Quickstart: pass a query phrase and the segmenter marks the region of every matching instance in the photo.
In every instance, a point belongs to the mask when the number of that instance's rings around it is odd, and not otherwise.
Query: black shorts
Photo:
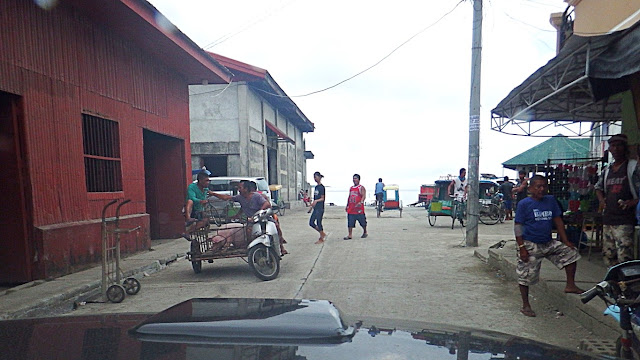
[[[347,214],[348,226],[348,228],[354,228],[355,226],[356,220],[363,228],[367,226],[367,224],[366,217],[364,213],[360,214]]]

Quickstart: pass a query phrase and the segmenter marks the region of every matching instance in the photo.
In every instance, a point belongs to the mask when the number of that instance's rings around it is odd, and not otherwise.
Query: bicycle
[[[493,203],[486,204],[481,201],[479,212],[479,221],[486,225],[492,225],[496,224],[500,221],[501,215],[501,211],[499,206]]]
[[[466,217],[467,219],[466,204],[466,200],[454,200],[453,203],[452,210],[451,215],[452,213],[452,223],[451,227],[453,230],[455,223],[455,221],[458,220],[463,228],[464,226],[465,228]]]
[[[285,203],[282,199],[278,199],[276,202],[274,209],[276,214],[280,216],[284,216],[286,207]]]
[[[499,221],[500,223],[504,223],[506,219],[507,213],[506,205],[502,193],[495,193],[497,194],[493,197],[492,202],[496,204],[499,208]]]
[[[382,200],[378,198],[378,194],[376,194],[376,207],[377,215],[378,219],[380,217],[382,212],[383,212],[383,202]],[[382,197],[381,195],[380,198]]]

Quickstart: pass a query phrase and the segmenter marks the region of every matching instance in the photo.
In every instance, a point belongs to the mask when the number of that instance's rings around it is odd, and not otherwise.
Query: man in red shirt
[[[364,202],[366,198],[366,189],[360,183],[360,174],[353,174],[353,180],[354,186],[350,187],[347,205],[345,209],[347,213],[348,223],[348,236],[344,237],[344,240],[352,239],[352,232],[356,222],[357,221],[363,229],[363,233],[361,238],[366,238],[368,235],[366,226],[367,224],[364,208]]]

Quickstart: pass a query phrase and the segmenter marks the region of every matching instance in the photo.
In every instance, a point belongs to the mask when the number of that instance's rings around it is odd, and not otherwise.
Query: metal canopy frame
[[[591,61],[607,50],[608,45],[617,38],[614,34],[588,38],[572,36],[558,56],[539,69],[506,97],[491,113],[491,128],[496,131],[513,135],[547,137],[556,136],[557,130],[551,135],[542,135],[541,132],[546,129],[561,127],[573,136],[585,135],[603,122],[612,122],[621,121],[621,98],[613,97],[596,102],[589,80],[589,66]]]

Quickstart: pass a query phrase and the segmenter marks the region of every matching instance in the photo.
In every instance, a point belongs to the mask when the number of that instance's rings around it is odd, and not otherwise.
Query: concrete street
[[[533,298],[531,303],[539,316],[529,319],[518,312],[521,304],[517,284],[507,279],[500,271],[494,270],[474,255],[474,250],[485,249],[501,240],[513,239],[511,222],[489,226],[480,224],[479,248],[465,248],[465,230],[458,224],[451,230],[451,218],[439,216],[435,227],[429,226],[424,208],[405,208],[400,219],[398,211],[386,211],[377,219],[372,208],[368,211],[369,237],[361,240],[361,228],[355,227],[353,240],[341,240],[347,233],[344,207],[326,207],[324,224],[329,236],[324,245],[314,245],[318,234],[307,225],[309,214],[303,209],[291,209],[280,219],[289,252],[283,259],[280,274],[276,280],[264,282],[254,276],[248,264],[239,259],[216,260],[213,264],[203,263],[202,273],[194,274],[190,263],[181,258],[167,265],[163,270],[141,278],[142,289],[138,295],[126,297],[122,303],[87,303],[69,314],[86,314],[116,312],[138,312],[159,311],[191,297],[262,297],[327,299],[333,301],[350,319],[385,318],[403,321],[426,321],[500,331],[558,345],[576,348],[582,339],[595,337],[610,340],[618,335],[613,331],[595,334],[539,299]],[[188,243],[183,240],[184,252],[188,251]],[[545,262],[542,267],[552,267],[551,263]],[[586,288],[590,284],[578,284]]]

